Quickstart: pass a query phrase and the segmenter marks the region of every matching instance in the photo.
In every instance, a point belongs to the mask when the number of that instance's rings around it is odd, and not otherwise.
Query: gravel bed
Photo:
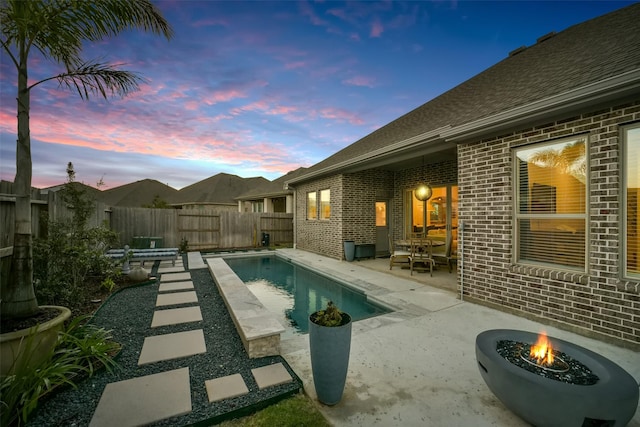
[[[190,323],[154,328],[150,327],[154,311],[159,282],[126,289],[112,295],[99,309],[92,320],[96,325],[112,331],[114,339],[123,346],[117,358],[120,368],[110,373],[103,369],[92,377],[82,381],[76,389],[68,387],[44,399],[28,426],[88,426],[106,384],[185,367],[189,367],[192,404],[192,413],[164,420],[153,424],[157,426],[211,425],[226,419],[245,415],[298,392],[302,389],[302,382],[282,357],[278,356],[250,359],[245,351],[239,336],[208,269],[191,270],[191,274],[204,321],[198,324]],[[145,337],[191,330],[200,328],[204,330],[207,353],[140,366],[137,363]],[[209,403],[204,381],[237,373],[241,374],[249,390],[247,395],[216,402]],[[294,378],[294,382],[259,390],[250,369],[281,362]]]

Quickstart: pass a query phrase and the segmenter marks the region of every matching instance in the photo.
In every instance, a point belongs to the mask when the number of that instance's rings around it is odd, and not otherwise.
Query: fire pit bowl
[[[534,368],[541,372],[535,373],[520,366],[499,353],[507,343],[518,343],[527,348],[538,340],[538,334],[524,331],[499,329],[482,332],[476,337],[476,357],[481,375],[491,391],[513,412],[531,424],[538,426],[624,426],[632,419],[638,406],[639,392],[638,384],[633,377],[615,363],[598,354],[574,344],[555,338],[549,338],[555,353],[560,358],[577,361],[577,365],[588,367],[590,382],[578,384],[553,378],[553,372],[547,373],[545,367]],[[566,365],[563,359],[559,359]]]

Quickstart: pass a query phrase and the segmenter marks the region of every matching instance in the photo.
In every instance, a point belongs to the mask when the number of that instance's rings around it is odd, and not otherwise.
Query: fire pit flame
[[[538,339],[535,345],[532,345],[530,349],[530,358],[534,359],[538,365],[543,366],[552,366],[554,361],[553,348],[545,333],[543,332],[538,335]]]

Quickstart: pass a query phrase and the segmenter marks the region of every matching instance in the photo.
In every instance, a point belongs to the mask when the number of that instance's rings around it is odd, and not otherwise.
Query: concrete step
[[[107,384],[89,425],[91,427],[109,427],[113,426],[128,427],[145,425],[168,418],[192,412],[191,393],[189,374],[189,367]]]
[[[138,366],[165,360],[170,360],[202,353],[206,353],[206,348],[203,330],[198,328],[198,330],[188,331],[147,337],[145,338],[138,362]]]
[[[151,325],[152,328],[169,325],[201,321],[203,320],[201,311],[199,306],[189,306],[191,307],[171,308],[173,309],[155,310]]]

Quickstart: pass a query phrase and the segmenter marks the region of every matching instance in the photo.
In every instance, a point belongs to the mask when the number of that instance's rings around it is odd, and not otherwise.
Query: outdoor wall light
[[[432,188],[427,184],[421,184],[416,188],[415,193],[415,197],[420,201],[425,201],[432,197]]]

